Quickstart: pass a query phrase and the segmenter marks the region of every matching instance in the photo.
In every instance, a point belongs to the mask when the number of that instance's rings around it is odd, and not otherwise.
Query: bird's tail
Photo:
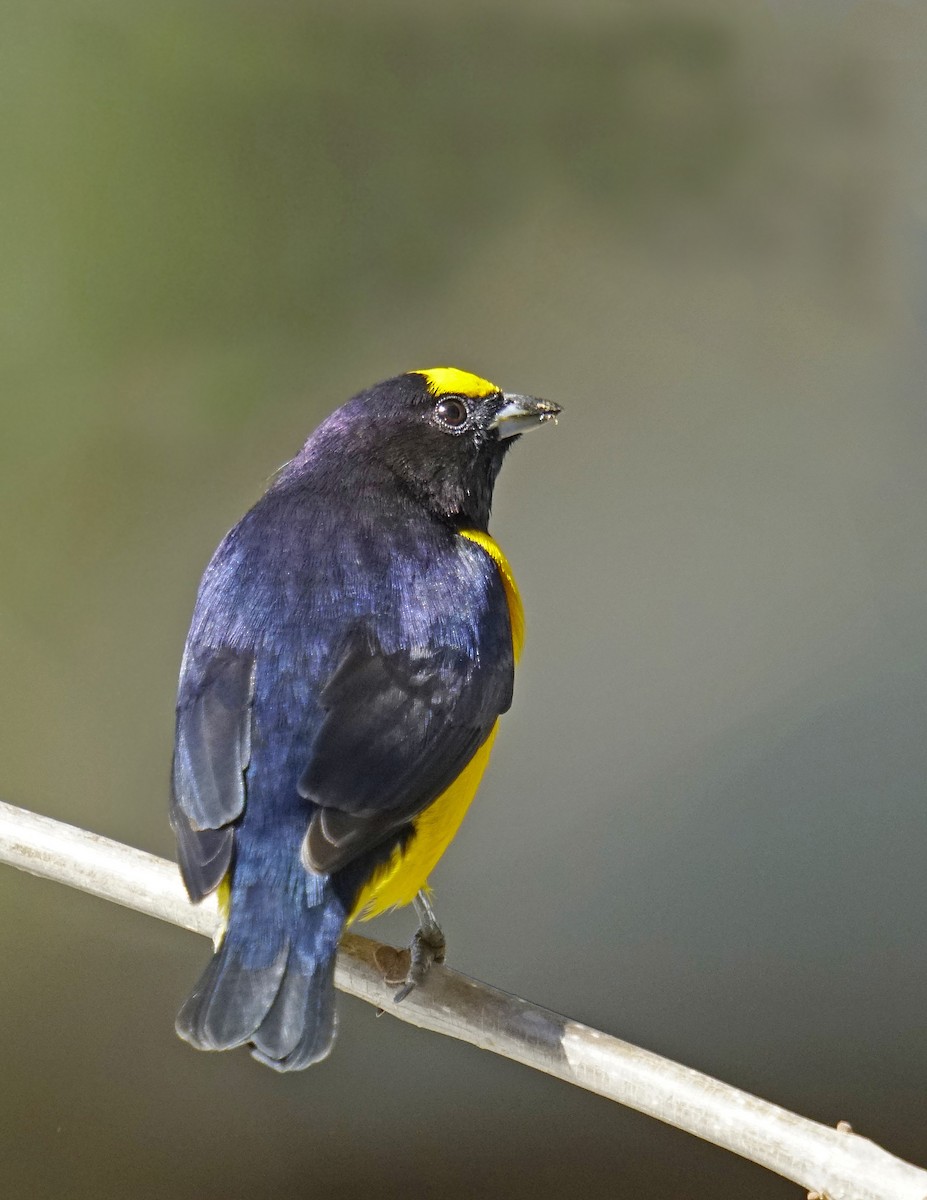
[[[262,879],[246,884],[237,880],[225,938],[178,1015],[175,1027],[179,1036],[201,1050],[223,1050],[251,1043],[253,1057],[279,1071],[299,1070],[325,1058],[334,1042],[336,1021],[334,986],[335,957],[345,918],[344,908],[325,881],[306,875],[297,887],[298,904],[290,891],[284,896]]]

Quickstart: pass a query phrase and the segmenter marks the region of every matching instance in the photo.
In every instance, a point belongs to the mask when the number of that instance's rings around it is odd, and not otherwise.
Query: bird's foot
[[[443,963],[445,958],[446,942],[442,933],[438,930],[438,938],[430,931],[420,928],[415,934],[410,947],[410,963],[405,983],[395,995],[394,1001],[399,1004],[418,986],[423,983],[433,963]]]
[[[446,955],[446,939],[438,923],[430,903],[424,893],[420,892],[414,903],[420,920],[420,926],[413,938],[409,949],[410,961],[405,983],[395,995],[394,999],[395,1003],[400,1003],[418,986],[423,983],[432,965],[444,963]]]

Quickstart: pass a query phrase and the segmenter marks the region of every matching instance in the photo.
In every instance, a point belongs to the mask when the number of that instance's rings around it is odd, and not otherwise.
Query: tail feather
[[[293,960],[293,952],[273,1005],[254,1035],[252,1054],[257,1060],[279,1071],[299,1070],[325,1058],[330,1051],[335,1038],[336,1022],[334,987],[334,956],[307,974]]]
[[[224,1050],[248,1043],[273,1005],[280,988],[288,958],[288,948],[284,947],[269,966],[261,968],[245,966],[233,946],[225,943],[210,962],[190,996],[178,1013],[175,1028],[180,1037],[198,1048],[206,1050]]]
[[[326,896],[322,903],[299,908],[286,932],[277,927],[272,938],[268,923],[259,919],[267,910],[268,896],[255,897],[253,887],[236,897],[235,888],[227,936],[177,1016],[176,1029],[180,1037],[203,1050],[223,1050],[251,1043],[254,1058],[280,1071],[299,1070],[327,1056],[335,1037],[334,966],[338,940],[344,921],[344,909],[334,896]]]

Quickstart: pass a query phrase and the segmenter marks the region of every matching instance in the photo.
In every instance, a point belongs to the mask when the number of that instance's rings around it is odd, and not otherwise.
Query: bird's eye
[[[468,407],[462,399],[454,397],[441,399],[435,406],[435,415],[440,423],[447,428],[455,430],[462,428],[467,422],[469,415]]]

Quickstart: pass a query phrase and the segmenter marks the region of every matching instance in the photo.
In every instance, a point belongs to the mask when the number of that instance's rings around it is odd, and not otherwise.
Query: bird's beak
[[[499,438],[503,439],[524,433],[550,421],[555,421],[562,407],[552,402],[516,394],[503,394],[501,404],[489,426],[496,430]]]

